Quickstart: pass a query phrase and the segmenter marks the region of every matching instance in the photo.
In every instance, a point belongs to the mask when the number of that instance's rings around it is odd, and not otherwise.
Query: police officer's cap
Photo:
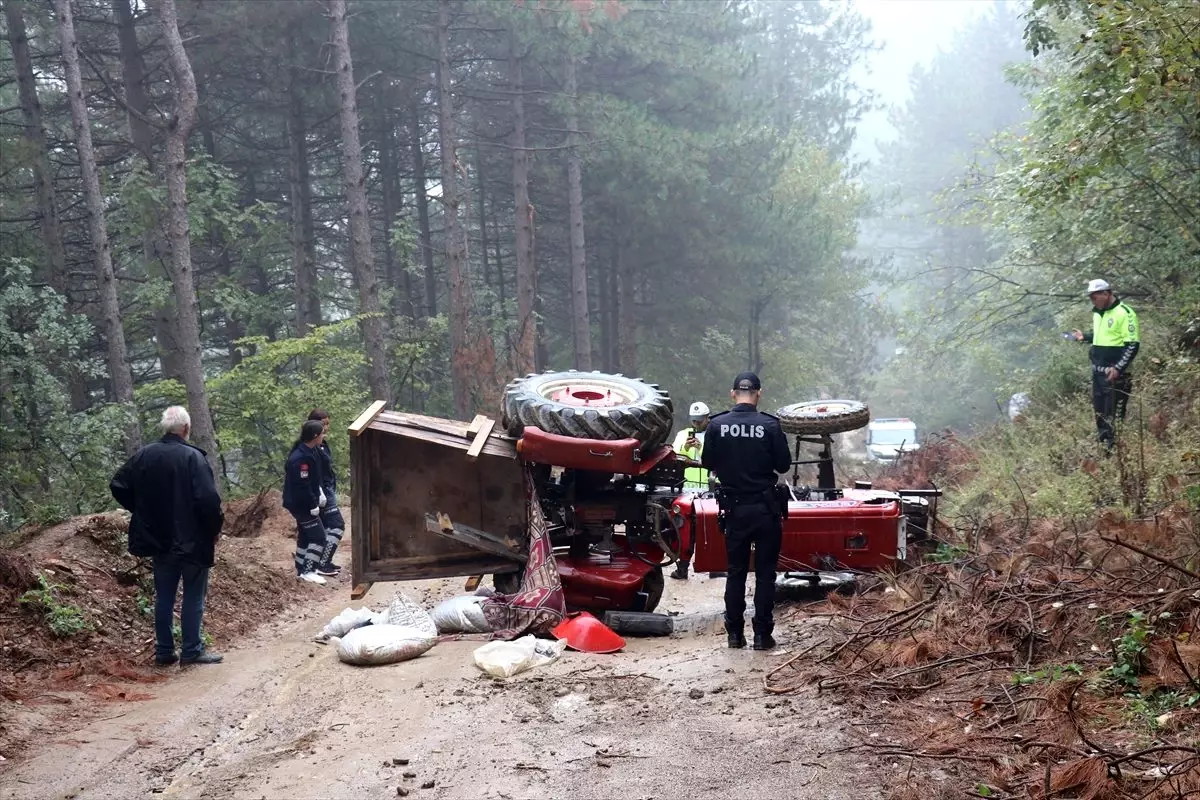
[[[755,373],[747,371],[739,374],[734,379],[732,387],[734,391],[756,391],[761,390],[761,383],[758,377]]]

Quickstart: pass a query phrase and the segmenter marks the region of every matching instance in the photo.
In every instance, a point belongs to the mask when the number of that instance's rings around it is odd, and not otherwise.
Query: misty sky
[[[886,105],[901,105],[908,97],[908,77],[914,65],[927,62],[938,49],[949,47],[956,30],[973,17],[986,13],[992,0],[853,0],[857,8],[872,23],[872,38],[883,45],[882,51],[873,54],[855,74],[855,81],[864,88],[873,90]],[[853,152],[858,158],[873,159],[876,154],[875,141],[891,139],[894,135],[885,109],[867,115],[861,123]]]

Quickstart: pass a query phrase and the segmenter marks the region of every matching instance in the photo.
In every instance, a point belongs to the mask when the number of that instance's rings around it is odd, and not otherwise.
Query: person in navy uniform
[[[746,603],[745,588],[752,545],[755,553],[755,614],[752,621],[755,650],[767,650],[775,647],[773,613],[776,573],[782,538],[782,520],[786,513],[786,503],[778,489],[778,475],[789,471],[792,460],[787,440],[778,419],[757,409],[761,394],[761,381],[753,372],[743,372],[735,378],[731,395],[735,404],[731,410],[713,416],[707,429],[701,464],[716,475],[721,485],[717,493],[726,543],[728,570],[725,594],[725,619],[728,647],[745,648],[744,619]]]
[[[326,549],[327,536],[319,514],[326,501],[323,490],[322,459],[320,448],[324,435],[324,425],[321,421],[311,420],[303,423],[300,438],[293,447],[286,462],[282,504],[293,516],[297,523],[297,543],[294,559],[298,578],[309,583],[325,584],[326,580],[317,571],[322,563]]]
[[[308,416],[308,421],[317,421],[322,423],[324,432],[318,452],[321,460],[323,503],[321,507],[320,518],[326,534],[326,545],[322,560],[316,571],[320,576],[337,576],[342,569],[332,561],[344,534],[345,520],[338,506],[337,491],[337,477],[328,438],[330,419],[328,412],[322,409],[313,409]]]

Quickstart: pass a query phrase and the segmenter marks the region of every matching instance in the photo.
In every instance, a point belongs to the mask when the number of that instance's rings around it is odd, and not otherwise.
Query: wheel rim
[[[630,387],[601,379],[583,378],[577,380],[559,380],[546,383],[539,387],[538,394],[543,398],[567,406],[585,408],[609,408],[636,403],[639,398],[638,392]]]
[[[783,409],[789,413],[810,415],[820,417],[832,415],[837,415],[858,410],[858,405],[834,400],[829,401],[800,404]]]

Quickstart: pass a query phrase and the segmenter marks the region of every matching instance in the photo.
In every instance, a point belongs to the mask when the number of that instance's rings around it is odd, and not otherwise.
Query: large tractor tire
[[[804,435],[820,435],[846,432],[856,430],[867,425],[870,420],[870,412],[867,406],[861,402],[849,400],[829,400],[825,401],[811,401],[793,404],[781,408],[776,412],[785,433]]]
[[[572,370],[531,375],[511,382],[506,388],[503,403],[502,424],[511,436],[520,436],[526,426],[535,427],[552,434],[599,440],[638,439],[645,451],[657,448],[669,438],[673,423],[673,407],[669,395],[657,385],[620,375]]]

